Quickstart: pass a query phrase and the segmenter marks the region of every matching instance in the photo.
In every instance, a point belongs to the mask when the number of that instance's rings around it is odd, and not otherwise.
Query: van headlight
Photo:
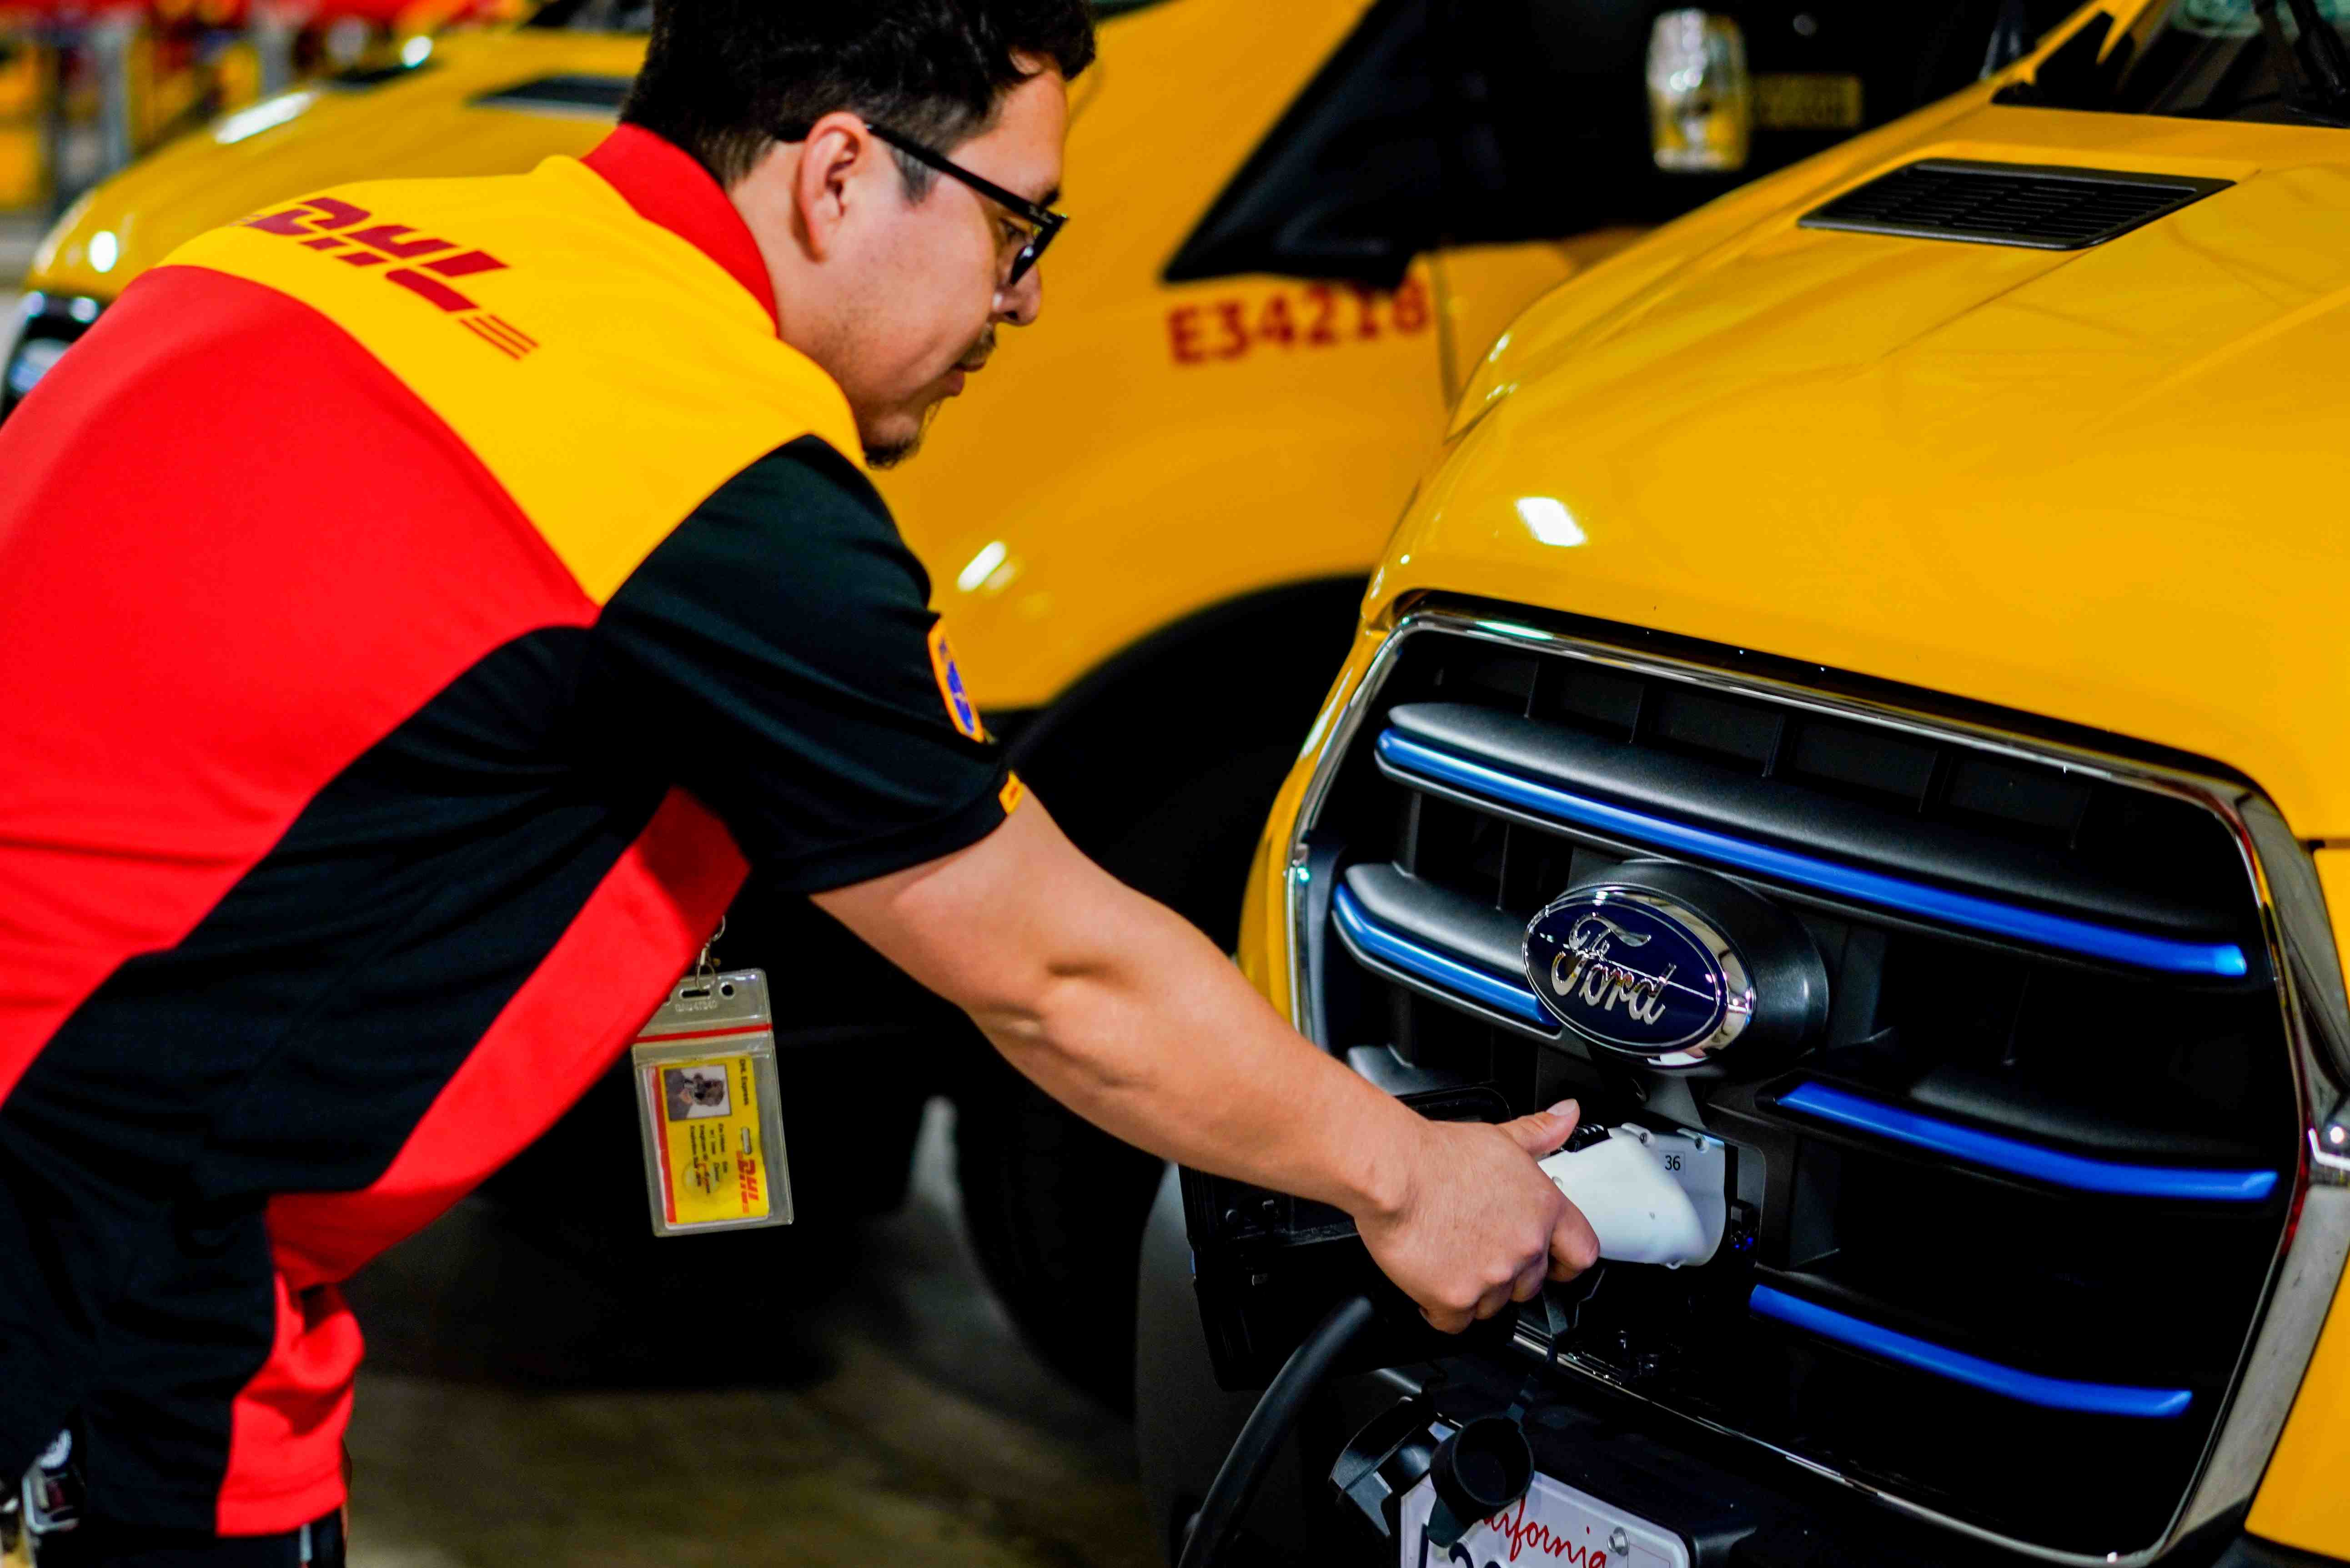
[[[1654,161],[1659,169],[1677,172],[1734,171],[1746,166],[1753,121],[1753,90],[1742,31],[1735,18],[1694,7],[1665,11],[1653,23],[1646,67]]]
[[[98,318],[105,303],[89,296],[52,295],[36,291],[24,295],[16,310],[4,370],[0,369],[0,418],[5,418],[39,382],[70,346],[81,337]]]

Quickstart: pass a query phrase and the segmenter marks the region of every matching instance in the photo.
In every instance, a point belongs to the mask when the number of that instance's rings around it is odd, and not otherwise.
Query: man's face
[[[1026,325],[1042,308],[1041,268],[1033,268],[1008,292],[1000,283],[1028,232],[1015,216],[958,181],[935,173],[920,200],[907,199],[891,152],[876,142],[884,188],[868,192],[864,221],[844,235],[843,255],[857,286],[844,299],[830,364],[855,412],[869,461],[883,467],[912,452],[932,411],[962,389],[993,350],[998,324]],[[1046,69],[1006,94],[993,127],[946,152],[957,164],[1018,194],[1048,206],[1058,195],[1067,112],[1066,85],[1057,73]]]

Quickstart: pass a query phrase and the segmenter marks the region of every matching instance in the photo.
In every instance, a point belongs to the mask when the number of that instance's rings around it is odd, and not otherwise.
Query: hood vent
[[[561,74],[535,78],[475,98],[473,107],[603,119],[615,118],[625,102],[633,79],[627,77],[577,74]]]
[[[2083,249],[2099,244],[2229,186],[2227,181],[2073,168],[2005,164],[1954,160],[1930,160],[1909,164],[1839,196],[1800,219],[1803,227],[2054,250]]]

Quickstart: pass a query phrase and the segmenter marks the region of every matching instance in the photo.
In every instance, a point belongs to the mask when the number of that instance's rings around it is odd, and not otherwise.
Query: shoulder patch
[[[927,639],[931,667],[951,724],[958,732],[974,742],[987,739],[979,712],[970,698],[955,661],[942,621],[934,622]]]

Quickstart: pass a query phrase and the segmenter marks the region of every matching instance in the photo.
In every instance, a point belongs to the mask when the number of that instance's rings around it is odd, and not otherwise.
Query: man
[[[676,0],[662,6],[625,125],[592,154],[515,178],[359,185],[293,202],[195,242],[135,285],[0,433],[0,632],[11,678],[0,686],[0,1476],[69,1432],[89,1484],[88,1521],[52,1547],[57,1563],[325,1562],[359,1336],[334,1286],[526,1145],[607,1066],[706,937],[746,872],[800,891],[973,1018],[1016,1066],[1090,1119],[1158,1154],[1340,1206],[1433,1323],[1455,1329],[1589,1263],[1596,1243],[1533,1162],[1572,1129],[1572,1106],[1501,1127],[1427,1124],[1294,1034],[1198,933],[1078,856],[983,738],[911,559],[858,463],[901,458],[1012,327],[1037,317],[1072,78],[1093,53],[1086,0]]]

